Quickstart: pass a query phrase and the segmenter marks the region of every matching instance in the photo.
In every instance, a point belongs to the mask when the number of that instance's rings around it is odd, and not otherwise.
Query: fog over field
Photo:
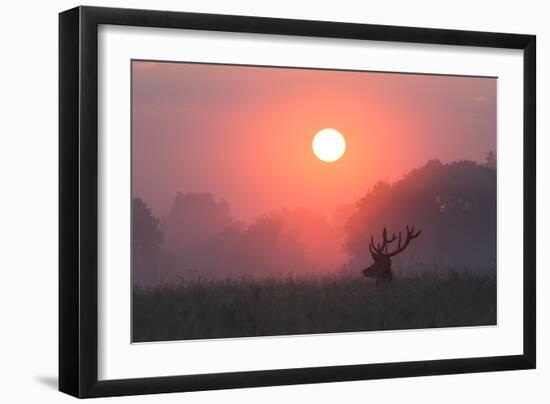
[[[239,221],[231,215],[230,201],[223,200],[210,193],[176,193],[171,209],[161,217],[156,217],[141,198],[134,199],[133,215],[134,219],[134,280],[136,285],[143,286],[184,278],[218,279],[245,276],[254,278],[320,275],[337,272],[353,272],[357,274],[372,261],[368,246],[372,235],[378,241],[385,226],[390,232],[401,232],[408,224],[422,230],[422,234],[406,251],[395,257],[393,268],[397,274],[412,266],[419,270],[437,270],[438,267],[479,271],[496,266],[496,172],[490,161],[484,164],[466,161],[443,164],[433,159],[392,184],[378,182],[357,201],[340,207],[331,218],[302,207],[268,212],[249,223]]]
[[[191,63],[133,61],[132,68],[132,307],[134,341],[219,338],[270,335],[485,325],[496,324],[497,169],[496,142],[497,80],[493,77],[479,77]]]

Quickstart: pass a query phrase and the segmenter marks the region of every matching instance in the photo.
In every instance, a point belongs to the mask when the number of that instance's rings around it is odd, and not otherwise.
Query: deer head
[[[415,233],[414,227],[409,228],[407,225],[406,230],[406,238],[403,244],[402,241],[402,235],[400,231],[397,237],[395,233],[388,240],[386,227],[383,229],[382,236],[382,242],[375,244],[374,241],[374,236],[371,236],[369,247],[369,250],[374,261],[372,265],[366,268],[362,271],[364,276],[367,277],[375,278],[377,283],[384,281],[391,281],[392,277],[391,262],[391,258],[405,250],[408,246],[411,240],[415,239],[421,234],[421,230],[419,230]],[[398,247],[393,251],[389,252],[389,246],[398,239]]]

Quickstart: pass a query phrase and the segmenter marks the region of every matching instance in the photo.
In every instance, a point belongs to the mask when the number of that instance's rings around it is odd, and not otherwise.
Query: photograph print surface
[[[225,338],[495,325],[497,321],[496,267],[497,223],[496,77],[478,77],[132,60],[132,342]]]

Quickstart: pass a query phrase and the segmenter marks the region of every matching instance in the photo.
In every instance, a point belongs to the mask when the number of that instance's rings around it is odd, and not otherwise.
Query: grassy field
[[[496,279],[494,271],[480,273],[447,271],[439,274],[433,273],[410,275],[382,287],[376,287],[372,281],[354,276],[330,276],[321,278],[279,279],[200,280],[160,286],[147,289],[135,289],[133,295],[133,342],[198,339],[361,331],[491,325],[496,324]]]

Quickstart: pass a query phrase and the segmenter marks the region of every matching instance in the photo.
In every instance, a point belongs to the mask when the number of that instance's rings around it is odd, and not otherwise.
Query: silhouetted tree
[[[494,151],[490,151],[486,153],[486,164],[485,162],[486,167],[490,168],[491,169],[496,170],[497,166],[497,164],[496,155]]]
[[[218,201],[212,193],[178,193],[175,197],[174,202],[168,214],[162,218],[162,228],[165,235],[165,246],[171,253],[183,254],[190,252],[194,249],[203,241],[223,231],[228,227],[234,225],[230,212],[229,205],[223,200]]]
[[[291,273],[300,274],[312,266],[308,260],[304,245],[301,241],[296,226],[289,221],[286,212],[275,213],[263,216],[248,225],[235,222],[231,216],[229,206],[224,200],[218,200],[212,193],[178,193],[168,214],[162,218],[161,227],[165,235],[165,246],[170,255],[170,270],[173,277],[187,277],[201,276],[219,278],[246,274],[259,277]]]
[[[159,227],[159,219],[153,216],[151,211],[142,199],[134,197],[132,213],[133,218],[132,227],[133,253],[133,258],[132,262],[133,268],[133,276],[134,284],[142,286],[160,280],[160,275],[162,271],[162,259],[161,243],[163,239],[163,235]]]
[[[252,224],[247,226],[235,224],[195,244],[194,248],[183,253],[175,255],[176,265],[183,277],[203,276],[209,278],[222,278],[246,275],[254,277],[261,277],[303,273],[307,266],[307,262],[303,246],[294,234],[286,230],[280,218],[272,215],[261,216]]]
[[[383,228],[387,226],[389,232],[403,231],[407,224],[423,230],[422,235],[411,248],[398,257],[395,269],[410,267],[412,263],[431,266],[435,264],[458,267],[467,266],[471,267],[492,266],[496,260],[496,172],[484,165],[479,165],[471,161],[463,161],[444,164],[437,160],[428,161],[422,168],[413,170],[402,179],[392,184],[379,182],[357,203],[355,212],[349,219],[345,227],[346,237],[344,248],[352,258],[352,265],[364,268],[372,259],[367,247],[372,234],[379,234]]]
[[[246,273],[260,275],[285,275],[292,274],[299,276],[336,270],[341,268],[348,258],[341,248],[343,233],[341,226],[329,221],[326,217],[307,208],[302,207],[295,209],[282,209],[259,217],[249,225],[235,224],[200,244],[201,252],[197,254],[188,254],[187,260],[194,255],[201,260],[194,262],[194,267],[202,267],[201,271],[207,271],[203,264],[208,260],[210,272],[221,274],[233,274]]]

